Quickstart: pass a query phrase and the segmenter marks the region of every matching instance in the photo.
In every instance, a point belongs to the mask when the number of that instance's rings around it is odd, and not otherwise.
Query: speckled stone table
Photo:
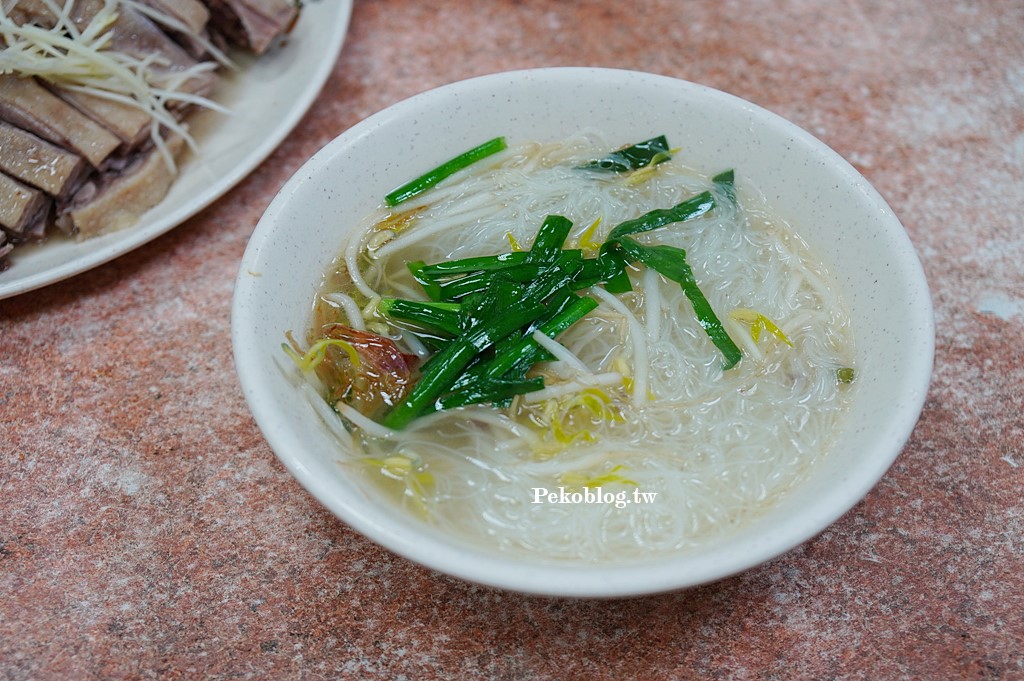
[[[356,0],[348,41],[321,98],[276,153],[228,195],[163,237],[107,265],[55,285],[0,302],[0,679],[242,678],[485,679],[1024,679],[1024,5],[1020,0],[778,1]],[[364,540],[320,508],[280,466],[247,411],[234,374],[229,339],[233,278],[251,230],[279,187],[316,149],[367,115],[429,87],[493,71],[547,65],[596,65],[646,70],[696,81],[747,98],[810,130],[855,164],[893,205],[919,252],[932,287],[937,320],[937,364],[922,418],[896,464],[864,501],[816,539],[754,570],[688,591],[623,601],[572,601],[492,591],[427,571]]]

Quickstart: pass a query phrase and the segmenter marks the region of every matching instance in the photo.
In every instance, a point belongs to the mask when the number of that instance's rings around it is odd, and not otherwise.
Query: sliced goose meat
[[[122,141],[122,151],[129,151],[136,148],[150,138],[152,117],[138,107],[92,94],[53,86],[52,91],[74,107],[114,133]]]
[[[126,6],[119,7],[119,15],[113,26],[114,33],[110,49],[143,60],[156,53],[166,62],[163,82],[176,90],[203,96],[212,91],[218,79],[217,73],[210,71],[194,72],[198,62],[149,19]],[[103,0],[79,0],[75,5],[85,11],[91,10],[91,17],[103,7]],[[176,83],[184,77],[184,82]],[[161,70],[154,66],[154,71]]]
[[[209,10],[198,0],[139,0],[142,4],[179,21],[193,34],[199,36],[203,35],[206,30],[210,15]]]
[[[298,16],[298,9],[291,0],[206,0],[211,13],[211,24],[226,36],[229,42],[245,47],[257,55],[267,50],[275,38],[287,32]]]
[[[196,58],[202,58],[208,56],[208,38],[207,25],[210,16],[209,11],[199,0],[137,0],[143,5],[179,23],[182,28],[165,25],[159,20],[153,19],[170,35],[192,56]]]
[[[13,249],[13,245],[7,242],[7,234],[2,230],[0,230],[0,271],[6,269],[9,263],[6,257]]]
[[[48,142],[31,133],[0,121],[0,170],[14,178],[39,189],[56,198],[62,199],[70,195],[80,184],[91,168],[83,158]]]
[[[26,185],[0,172],[0,225],[8,231],[10,236],[20,240],[29,240],[41,237],[45,229],[52,201],[42,192]]]
[[[62,147],[73,151],[84,157],[94,166],[99,167],[122,142],[114,134],[55,95],[32,79],[0,74],[0,118],[16,126],[29,131]]]
[[[174,171],[169,168],[162,155],[154,147],[143,153],[138,153],[133,162],[121,172],[94,175],[76,193],[69,204],[62,208],[56,224],[63,230],[84,237],[120,230],[133,225],[140,216],[163,199],[175,177]],[[173,137],[166,142],[171,153],[177,155],[185,145],[181,137]]]
[[[145,61],[159,55],[160,66],[151,65],[151,72],[156,74],[160,85],[179,91],[202,96],[210,93],[217,81],[217,75],[210,70],[196,72],[197,61],[149,19],[129,6],[122,4],[117,7],[117,19],[110,25],[111,41],[107,49]],[[45,28],[51,28],[57,24],[58,18],[43,0],[19,0],[8,13],[14,22],[20,24],[32,23]],[[70,9],[69,17],[79,30],[85,30],[93,19],[105,8],[105,0],[76,0]]]

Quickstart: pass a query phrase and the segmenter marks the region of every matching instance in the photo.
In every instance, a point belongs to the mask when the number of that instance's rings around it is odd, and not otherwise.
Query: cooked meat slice
[[[140,216],[163,199],[175,177],[175,173],[169,168],[162,155],[155,148],[139,154],[135,161],[118,174],[95,174],[75,195],[69,205],[63,208],[57,223],[63,230],[76,233],[83,237],[120,230],[133,225]],[[184,145],[182,138],[174,137],[167,141],[172,154],[177,155]]]
[[[192,33],[196,35],[203,35],[210,17],[209,11],[199,0],[139,0],[142,4],[180,21]]]
[[[197,65],[197,61],[150,20],[132,9],[122,5],[119,11],[119,17],[113,26],[114,35],[110,49],[142,59],[146,59],[154,54],[159,54],[166,63],[165,72],[167,84],[181,78],[183,74]],[[191,75],[175,89],[197,95],[206,95],[212,91],[219,77],[212,70]],[[102,6],[102,0],[79,0],[75,5],[86,9],[91,7],[93,16]]]
[[[174,85],[176,90],[199,95],[206,95],[213,89],[218,76],[209,70],[194,74],[189,72],[198,62],[149,19],[127,5],[120,5],[117,9],[118,16],[111,26],[112,38],[108,49],[142,60],[159,55],[159,66],[151,65],[151,71],[159,75],[160,86]],[[34,23],[45,28],[53,28],[58,18],[42,0],[19,0],[8,14],[17,24]],[[71,9],[70,18],[79,30],[84,30],[96,15],[104,9],[104,0],[76,0]]]
[[[0,170],[14,178],[44,191],[54,197],[60,199],[69,196],[79,185],[91,168],[83,158],[48,142],[31,133],[0,121]]]
[[[115,135],[37,83],[34,79],[22,78],[11,75],[0,75],[0,118],[18,127],[29,131],[62,147],[73,151],[84,157],[94,166],[99,167],[121,143]]]
[[[126,150],[134,149],[150,137],[152,119],[146,112],[135,106],[88,93],[70,90],[65,88],[56,87],[52,90],[61,98],[114,133],[121,141]]]
[[[161,20],[154,18],[155,22],[188,52],[192,56],[196,58],[208,57],[209,36],[207,30],[207,24],[209,20],[209,10],[198,0],[139,0],[140,3],[180,23],[184,27],[184,31],[165,24]]]
[[[41,0],[18,0],[11,6],[5,6],[5,10],[9,18],[17,25],[23,25],[31,23],[35,23],[45,28],[52,27],[54,19],[52,14]],[[40,17],[40,12],[46,13]]]
[[[11,235],[20,239],[31,239],[41,236],[45,228],[52,200],[42,192],[26,185],[0,172],[0,226],[4,227]]]
[[[229,41],[247,48],[256,54],[261,54],[267,49],[276,37],[289,31],[299,12],[292,0],[205,0],[211,12],[211,24],[225,34]]]
[[[13,245],[7,242],[7,234],[2,230],[0,230],[0,271],[6,268],[9,264],[6,257],[13,249]]]

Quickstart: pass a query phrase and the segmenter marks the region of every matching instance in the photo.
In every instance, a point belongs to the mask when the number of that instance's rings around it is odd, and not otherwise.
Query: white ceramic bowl
[[[456,83],[412,97],[364,120],[327,145],[294,175],[270,206],[248,243],[236,285],[233,312],[233,345],[242,388],[258,424],[276,454],[302,485],[346,524],[385,547],[431,568],[482,584],[546,595],[613,597],[672,590],[715,580],[762,563],[813,537],[845,513],[875,485],[900,452],[918,418],[930,378],[934,351],[933,317],[928,289],[918,258],[903,228],[883,199],[854,168],[813,136],[758,106],[716,90],[662,76],[608,69],[551,68],[497,74]],[[744,531],[707,546],[703,552],[680,554],[629,565],[554,565],[506,555],[438,533],[345,476],[336,441],[282,367],[284,331],[308,329],[310,304],[326,267],[340,250],[349,230],[394,187],[462,151],[470,142],[504,134],[511,142],[561,139],[583,127],[599,128],[613,139],[640,139],[655,130],[686,151],[688,164],[707,171],[734,166],[767,196],[782,217],[795,226],[834,273],[850,305],[857,338],[857,393],[845,430],[834,450],[793,493]]]

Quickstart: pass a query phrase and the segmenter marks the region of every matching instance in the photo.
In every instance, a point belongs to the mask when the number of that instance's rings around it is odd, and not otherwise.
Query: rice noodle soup
[[[543,559],[626,562],[696,548],[739,528],[777,503],[830,450],[854,391],[854,336],[847,308],[829,274],[793,228],[780,219],[742,175],[687,167],[684,151],[668,149],[663,137],[635,145],[585,130],[568,140],[494,145],[404,195],[398,189],[352,233],[312,303],[314,321],[305,338],[284,345],[308,377],[314,405],[346,446],[341,464],[430,524],[465,540]]]

